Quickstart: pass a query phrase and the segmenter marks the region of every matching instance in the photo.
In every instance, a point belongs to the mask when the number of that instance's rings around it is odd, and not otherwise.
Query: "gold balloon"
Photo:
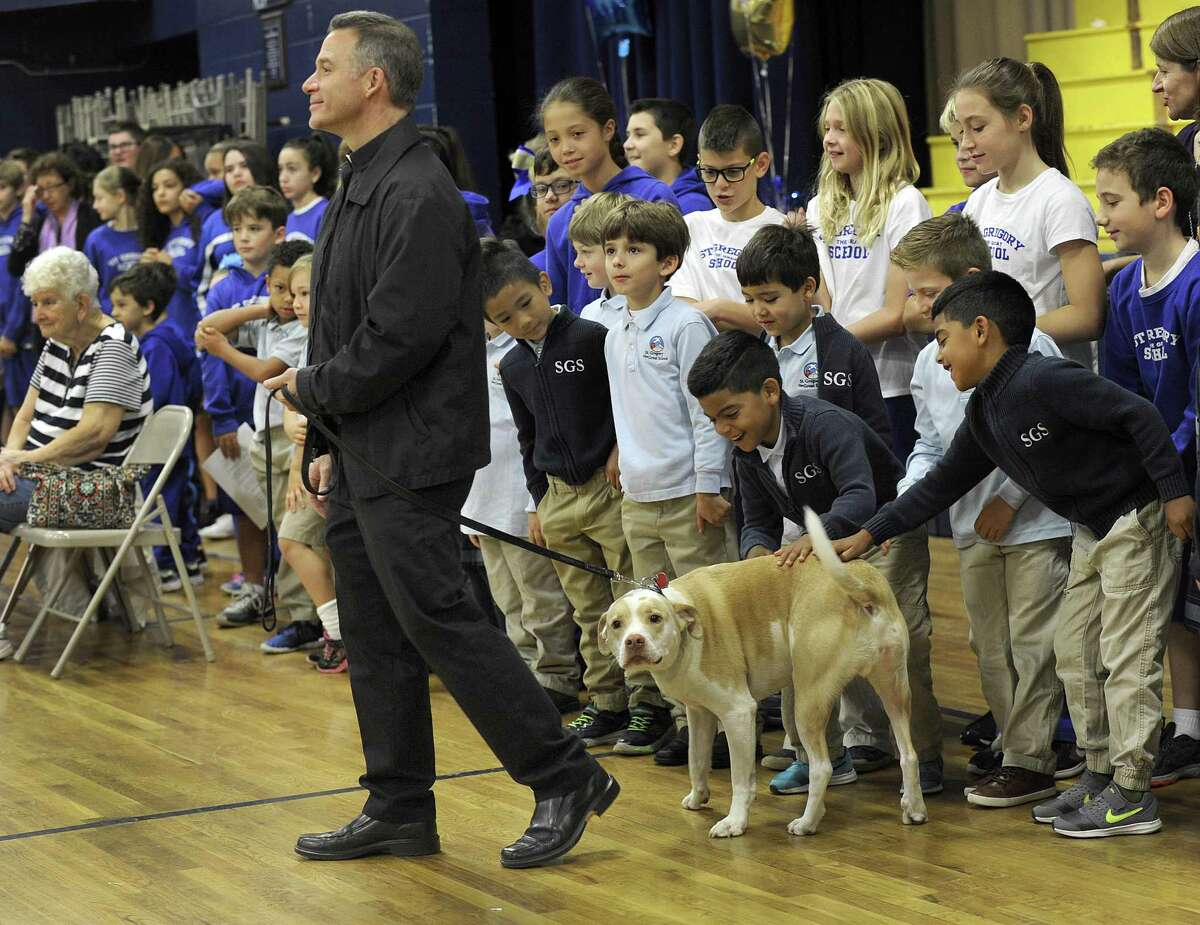
[[[730,12],[732,31],[739,48],[746,54],[764,60],[786,52],[791,39],[794,19],[794,0],[730,0]]]

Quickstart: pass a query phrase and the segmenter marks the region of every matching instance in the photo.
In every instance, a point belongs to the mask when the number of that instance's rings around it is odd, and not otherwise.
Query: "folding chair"
[[[71,549],[62,578],[47,591],[40,610],[13,658],[22,663],[47,616],[52,615],[77,623],[76,627],[50,676],[58,679],[87,626],[92,621],[110,587],[114,586],[131,620],[134,615],[119,579],[119,568],[130,548],[163,545],[170,547],[178,575],[183,576],[183,590],[208,662],[216,660],[190,583],[179,544],[180,530],[172,525],[161,491],[192,433],[192,412],[184,406],[166,405],[147,419],[125,462],[163,466],[143,500],[130,529],[80,529],[19,526],[13,531],[14,547],[22,540],[29,545],[28,555],[0,618],[0,623],[6,623],[45,549],[60,548]],[[69,582],[73,570],[85,551],[98,549],[108,565],[83,614],[75,615],[53,607]],[[150,597],[167,648],[175,644],[158,596]],[[134,555],[151,590],[158,587],[141,551]]]

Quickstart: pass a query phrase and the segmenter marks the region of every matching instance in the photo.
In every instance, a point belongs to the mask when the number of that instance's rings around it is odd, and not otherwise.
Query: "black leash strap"
[[[624,576],[613,570],[592,564],[551,549],[539,546],[527,540],[466,517],[460,513],[432,504],[415,492],[400,485],[387,476],[355,450],[345,444],[315,415],[306,409],[290,390],[284,388],[272,392],[272,398],[281,392],[287,403],[307,417],[310,426],[314,426],[339,452],[354,460],[383,482],[390,492],[432,515],[455,524],[465,526],[475,532],[541,556],[593,574],[613,582],[626,584],[660,593],[666,585],[666,574],[640,579]],[[329,494],[329,488],[319,492],[312,488],[307,469],[307,460],[303,460],[301,476],[305,489],[315,496],[322,497]],[[270,506],[268,483],[268,511]]]

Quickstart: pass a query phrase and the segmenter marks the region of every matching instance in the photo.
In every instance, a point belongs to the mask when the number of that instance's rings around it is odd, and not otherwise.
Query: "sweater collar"
[[[975,389],[975,396],[992,397],[1000,393],[1017,372],[1025,363],[1029,356],[1028,345],[1017,345],[1009,347],[992,370],[982,379]]]

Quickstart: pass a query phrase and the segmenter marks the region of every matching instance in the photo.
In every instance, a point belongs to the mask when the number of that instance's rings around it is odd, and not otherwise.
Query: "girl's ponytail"
[[[1065,132],[1063,100],[1057,79],[1051,70],[1040,62],[1030,62],[1027,66],[1039,84],[1039,98],[1035,107],[1032,134],[1035,147],[1043,162],[1056,169],[1069,179],[1070,171],[1065,146]]]

